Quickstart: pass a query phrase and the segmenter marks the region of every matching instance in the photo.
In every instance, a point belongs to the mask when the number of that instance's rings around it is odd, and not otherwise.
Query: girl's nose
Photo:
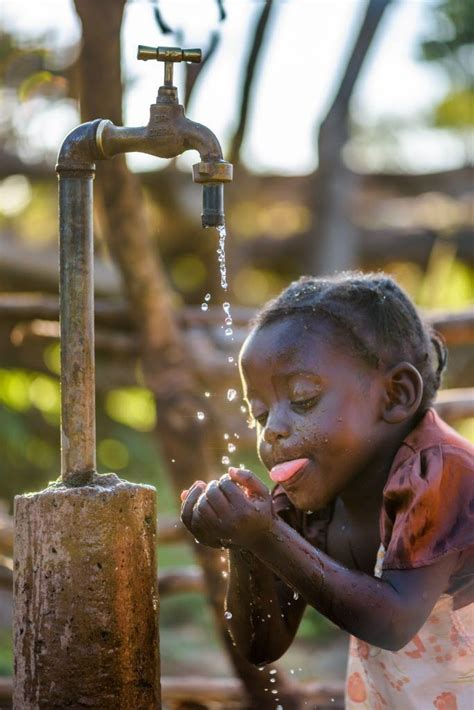
[[[287,438],[290,434],[289,426],[285,418],[283,417],[281,412],[270,412],[268,415],[263,434],[264,440],[271,445],[281,439]]]

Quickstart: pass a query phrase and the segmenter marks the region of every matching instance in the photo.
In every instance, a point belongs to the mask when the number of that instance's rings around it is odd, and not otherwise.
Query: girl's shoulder
[[[474,447],[444,422],[430,408],[416,427],[405,439],[396,455],[384,490],[383,505],[380,522],[382,542],[386,551],[384,569],[405,569],[424,566],[451,552],[463,552],[474,544]]]

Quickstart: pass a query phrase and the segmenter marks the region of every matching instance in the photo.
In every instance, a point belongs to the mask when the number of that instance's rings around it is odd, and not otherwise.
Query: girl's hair
[[[422,412],[431,405],[441,382],[441,376],[447,363],[447,350],[443,337],[423,323],[411,300],[392,278],[383,273],[344,272],[332,277],[324,278],[305,276],[292,283],[278,296],[266,304],[252,322],[253,329],[258,330],[278,320],[288,317],[301,315],[309,326],[314,319],[326,318],[345,338],[349,336],[353,349],[372,367],[391,366],[403,361],[409,362],[420,372],[424,385],[423,397],[418,412]]]

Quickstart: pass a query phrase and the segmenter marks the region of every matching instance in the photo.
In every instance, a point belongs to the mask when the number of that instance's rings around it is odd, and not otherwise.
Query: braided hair
[[[424,383],[423,396],[417,414],[421,415],[432,403],[441,384],[441,377],[447,363],[447,349],[443,337],[424,323],[410,299],[391,277],[383,273],[344,272],[332,277],[324,278],[304,276],[289,285],[279,296],[268,302],[252,321],[254,331],[287,317],[300,315],[309,326],[313,320],[323,318],[331,323],[347,342],[348,335],[353,350],[374,368],[389,367],[403,361],[410,362],[419,372]]]

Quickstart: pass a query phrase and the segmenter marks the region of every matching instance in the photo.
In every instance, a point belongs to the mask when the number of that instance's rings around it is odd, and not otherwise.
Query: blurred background
[[[473,301],[472,175],[467,167],[472,156],[474,5],[467,0],[199,0],[104,0],[99,3],[85,0],[0,0],[0,447],[0,674],[11,675],[11,518],[14,494],[41,489],[59,476],[59,389],[57,201],[56,156],[64,135],[84,119],[110,118],[118,125],[145,125],[164,73],[161,63],[136,61],[137,44],[201,47],[205,58],[201,65],[177,65],[174,79],[188,116],[214,130],[236,171],[226,193],[228,292],[221,290],[216,232],[200,228],[201,190],[191,179],[191,165],[200,159],[190,151],[172,162],[137,154],[127,156],[126,171],[141,189],[127,217],[139,215],[149,248],[163,268],[163,286],[185,350],[192,356],[196,392],[220,414],[200,417],[205,444],[217,463],[248,464],[260,472],[239,393],[235,361],[249,318],[256,308],[302,273],[322,274],[345,268],[385,269],[401,283],[431,320],[449,333],[450,313],[458,317],[459,334],[448,339],[451,359],[443,387],[464,391],[463,397],[445,396],[445,413],[462,434],[474,439],[472,414],[464,389],[473,385],[473,348],[466,333],[465,316]],[[140,307],[117,246],[124,215],[113,220],[114,199],[100,192],[101,171],[97,171],[95,216],[97,327],[97,450],[99,470],[157,486],[164,544],[159,549],[160,573],[175,574],[178,564],[188,569],[188,583],[177,583],[177,594],[162,597],[161,645],[164,674],[230,675],[232,671],[215,632],[190,544],[172,533],[179,505],[172,467],[180,467],[179,458],[166,460],[160,435],[160,410],[144,365]],[[334,681],[344,676],[346,638],[314,612],[309,612],[283,665],[299,677]],[[233,319],[232,337],[226,337],[222,302],[229,302]]]

